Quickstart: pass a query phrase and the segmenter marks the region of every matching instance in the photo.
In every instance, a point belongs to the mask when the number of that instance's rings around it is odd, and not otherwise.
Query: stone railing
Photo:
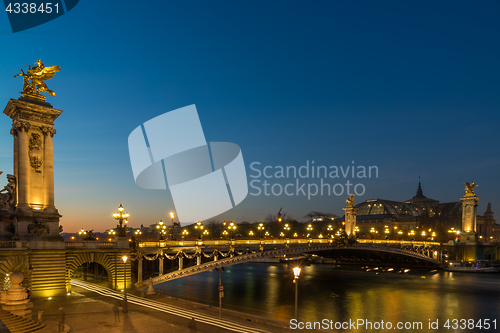
[[[9,250],[22,249],[26,249],[28,244],[28,242],[26,241],[0,241],[0,250]]]
[[[68,249],[112,249],[117,248],[117,243],[115,242],[104,242],[89,241],[85,242],[66,242],[65,244],[65,248]]]

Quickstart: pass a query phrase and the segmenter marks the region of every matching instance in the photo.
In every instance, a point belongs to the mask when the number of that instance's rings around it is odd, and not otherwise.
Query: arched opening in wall
[[[104,266],[99,263],[95,262],[85,262],[76,267],[71,276],[71,279],[76,279],[85,281],[93,283],[101,283],[105,282],[107,284],[109,281],[109,273]]]
[[[489,251],[485,254],[485,259],[488,260],[495,260],[495,256],[493,252]]]

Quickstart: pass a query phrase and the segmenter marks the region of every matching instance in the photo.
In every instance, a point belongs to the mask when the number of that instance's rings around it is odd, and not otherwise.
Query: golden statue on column
[[[464,195],[469,196],[473,196],[475,195],[474,190],[474,188],[478,186],[475,182],[470,183],[466,182],[464,182],[465,186],[465,190],[466,194]]]
[[[45,67],[39,58],[36,63],[32,65],[30,63],[28,66],[28,72],[25,74],[22,68],[20,73],[13,77],[23,76],[24,80],[23,85],[23,92],[22,90],[23,97],[43,101],[43,103],[46,99],[46,96],[39,94],[41,93],[48,92],[50,96],[56,96],[55,92],[49,89],[48,88],[44,81],[48,80],[54,77],[56,72],[60,71],[60,66],[55,66]]]

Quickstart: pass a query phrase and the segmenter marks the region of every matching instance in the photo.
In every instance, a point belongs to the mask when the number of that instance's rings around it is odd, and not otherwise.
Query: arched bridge
[[[207,271],[217,268],[256,260],[268,257],[272,257],[296,255],[306,252],[312,252],[339,249],[341,248],[356,251],[365,250],[397,254],[432,263],[438,265],[440,262],[433,257],[437,257],[437,253],[431,250],[431,247],[417,246],[412,245],[406,249],[396,245],[385,242],[377,244],[373,243],[361,243],[351,246],[338,246],[334,243],[326,241],[316,244],[311,241],[304,244],[300,244],[292,246],[284,240],[278,243],[275,240],[273,244],[285,246],[281,249],[276,248],[269,250],[264,250],[263,246],[260,247],[260,251],[251,251],[248,247],[246,251],[238,252],[233,248],[239,244],[231,244],[228,252],[224,254],[217,249],[210,254],[205,254],[199,246],[194,253],[190,255],[186,254],[182,248],[176,254],[171,256],[163,253],[163,250],[156,254],[154,259],[164,256],[168,259],[172,260],[179,259],[179,270],[160,275],[147,281],[139,281],[136,285],[137,288],[144,288],[151,284],[153,285]],[[197,265],[186,268],[182,267],[182,257],[186,257],[190,259],[197,258]],[[201,263],[201,256],[208,258],[214,258],[214,260],[206,263]],[[225,258],[218,260],[217,253]]]

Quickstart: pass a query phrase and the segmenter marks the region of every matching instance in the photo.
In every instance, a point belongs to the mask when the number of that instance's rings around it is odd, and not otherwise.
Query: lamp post
[[[119,221],[119,225],[117,225],[117,230],[118,236],[126,236],[126,225],[128,222],[127,218],[129,217],[129,213],[123,213],[124,209],[124,208],[121,203],[118,208],[118,212],[113,213],[113,215],[114,219]]]
[[[202,232],[204,228],[203,224],[201,222],[197,222],[197,223],[194,228],[198,231],[198,239],[201,239],[202,235]]]
[[[187,229],[184,229],[182,233],[182,238],[184,238],[188,236],[189,232]]]
[[[308,232],[307,237],[309,237],[313,229],[312,225],[310,224],[309,224],[306,229],[307,229]]]
[[[236,230],[236,224],[235,226],[234,222],[230,222],[228,228],[230,231],[230,238],[232,241],[233,237],[233,231]]]
[[[222,309],[222,304],[223,292],[223,287],[221,281],[221,274],[224,270],[224,267],[219,267],[221,268],[215,268],[215,272],[216,270],[219,274],[219,284],[218,288],[219,294],[219,319],[221,319]]]
[[[126,268],[127,256],[123,256],[122,259],[124,263],[124,290],[123,307],[123,312],[126,313],[128,312],[127,298],[126,285]]]
[[[295,319],[298,319],[298,280],[300,275],[301,269],[300,267],[294,267],[293,270],[294,274],[294,278],[293,283],[295,283],[296,287],[295,294]]]
[[[164,235],[165,237],[167,227],[163,221],[161,220],[156,224],[156,228],[160,234],[160,241],[165,240]]]
[[[257,229],[259,230],[260,238],[263,238],[263,233],[265,228],[263,223],[259,223],[258,227]]]
[[[172,223],[171,236],[171,240],[174,240],[174,232],[173,234],[174,221],[173,221],[175,216],[173,212],[170,212],[170,215]]]
[[[403,232],[404,231],[400,230],[398,232],[399,237],[399,241],[403,240],[402,239],[402,236]]]
[[[290,229],[289,224],[285,224],[284,229],[283,227],[284,231],[285,237],[287,233],[287,232],[291,230]]]

